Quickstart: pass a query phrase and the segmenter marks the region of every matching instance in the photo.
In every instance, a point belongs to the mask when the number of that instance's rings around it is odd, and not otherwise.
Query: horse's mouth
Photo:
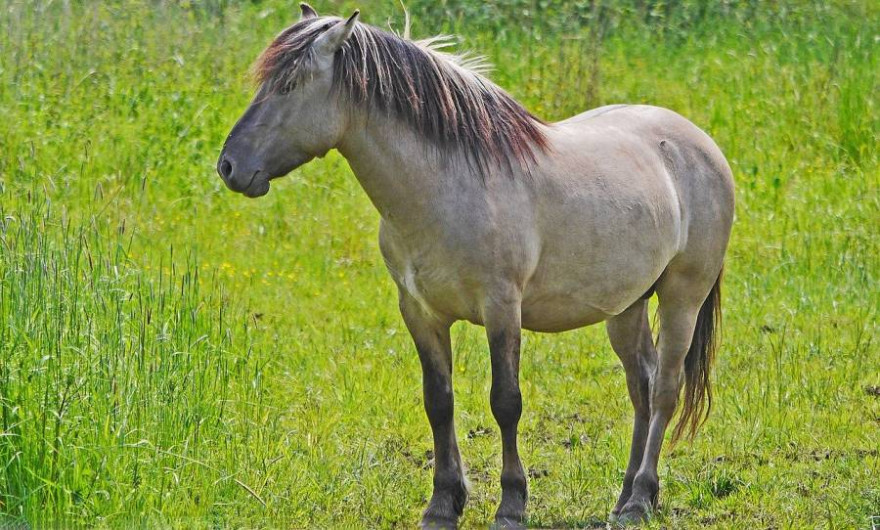
[[[241,193],[247,197],[252,198],[257,198],[266,195],[270,189],[270,179],[261,175],[255,175],[251,182],[245,189],[241,190]]]
[[[258,170],[252,174],[250,179],[243,185],[233,180],[225,180],[226,185],[230,190],[244,195],[250,198],[256,198],[267,194],[270,187],[269,182],[271,179],[265,172]]]
[[[253,173],[249,182],[243,186],[236,185],[234,182],[227,182],[227,187],[233,191],[240,193],[250,198],[257,198],[266,195],[270,189],[270,181],[283,177],[289,174],[314,158],[311,156],[304,156],[277,173],[273,171],[257,170]]]

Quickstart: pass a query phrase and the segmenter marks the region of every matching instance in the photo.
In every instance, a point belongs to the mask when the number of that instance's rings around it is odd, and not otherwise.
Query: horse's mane
[[[481,59],[446,53],[441,50],[450,43],[450,38],[438,37],[414,42],[366,24],[357,23],[351,35],[336,54],[334,62],[334,89],[341,95],[371,111],[384,111],[405,122],[441,148],[458,148],[483,172],[492,165],[516,163],[524,167],[535,160],[536,153],[547,148],[547,141],[541,127],[542,121],[531,114],[503,90],[483,76],[486,65]],[[334,17],[322,17],[303,20],[283,31],[260,56],[255,66],[257,82],[269,85],[270,89],[292,88],[309,69],[301,67],[314,59],[313,42],[340,19]]]

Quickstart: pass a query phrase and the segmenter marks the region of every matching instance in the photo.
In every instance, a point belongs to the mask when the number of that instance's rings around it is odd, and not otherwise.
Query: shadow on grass
[[[607,520],[597,517],[590,517],[583,519],[569,519],[536,524],[532,523],[527,524],[525,528],[534,529],[548,530],[591,529],[607,528],[609,524]]]

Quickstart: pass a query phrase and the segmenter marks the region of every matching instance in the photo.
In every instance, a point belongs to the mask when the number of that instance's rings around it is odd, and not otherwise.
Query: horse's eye
[[[277,92],[281,95],[286,95],[294,89],[296,85],[295,82],[291,81],[292,82],[287,82],[281,85],[281,86]]]

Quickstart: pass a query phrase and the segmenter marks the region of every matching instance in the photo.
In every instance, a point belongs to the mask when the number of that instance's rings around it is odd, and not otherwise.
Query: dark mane
[[[415,42],[358,22],[350,37],[336,54],[334,62],[334,86],[337,93],[370,110],[387,112],[408,124],[439,147],[461,149],[469,160],[484,172],[494,164],[518,164],[524,167],[535,161],[536,153],[548,147],[540,121],[504,91],[483,76],[466,57],[443,53],[439,50],[447,41],[440,39]],[[334,16],[301,21],[282,32],[260,56],[255,66],[256,80],[275,89],[293,87],[308,68],[301,67],[315,58],[312,46],[316,38],[338,21]]]

